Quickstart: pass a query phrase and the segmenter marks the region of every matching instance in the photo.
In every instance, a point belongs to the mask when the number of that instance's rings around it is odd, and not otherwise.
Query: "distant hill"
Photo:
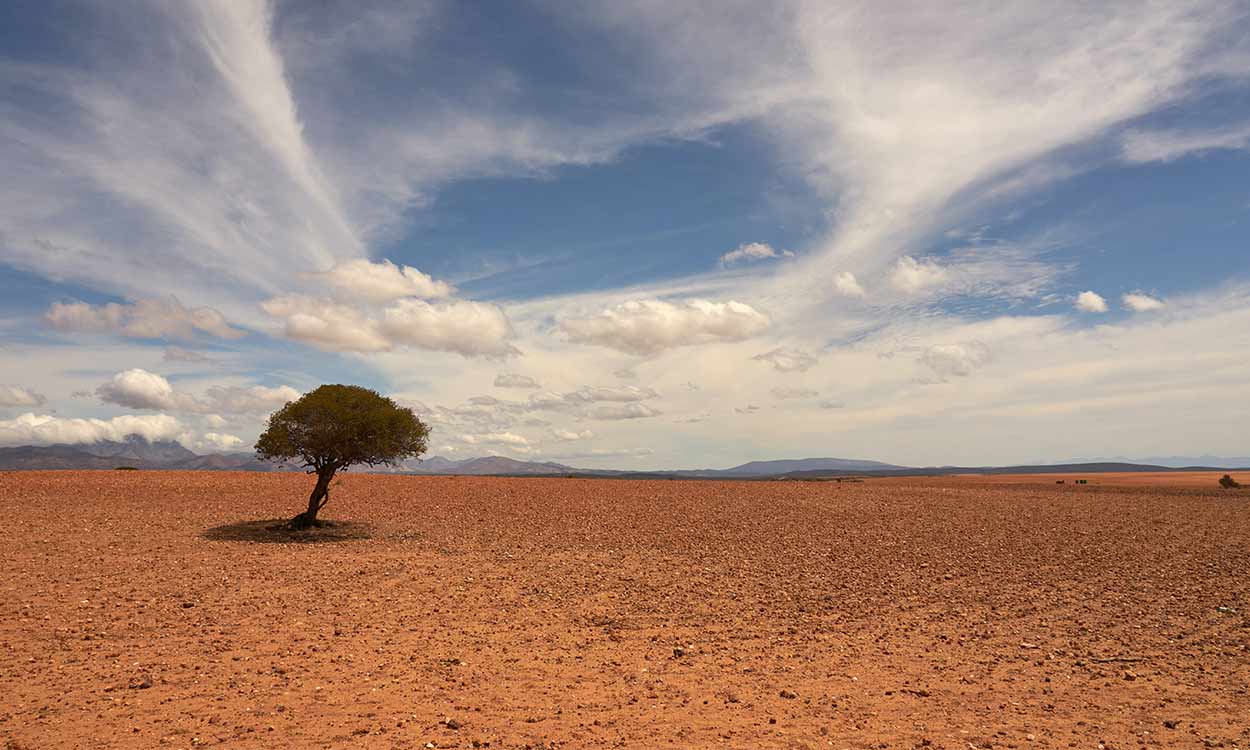
[[[0,470],[75,469],[111,469],[122,467],[150,469],[276,471],[283,470],[275,465],[259,462],[252,453],[234,453],[199,455],[172,441],[150,441],[138,436],[131,436],[123,441],[103,441],[91,444],[36,446],[0,447]]]
[[[817,472],[854,472],[899,470],[907,467],[869,460],[834,458],[808,458],[804,459],[792,459],[753,461],[724,470],[700,470],[673,472],[687,476],[736,477],[771,476],[806,471]]]
[[[1245,469],[1250,468],[1250,457],[1232,457],[1209,455],[1205,454],[1197,456],[1158,456],[1139,458],[1127,458],[1121,457],[1084,459],[1065,462],[1065,463],[1116,462],[1160,466],[1167,468],[1207,467],[1229,469]]]
[[[498,456],[471,458],[458,461],[439,456],[435,456],[418,462],[408,462],[403,466],[406,472],[421,474],[494,475],[546,475],[575,473],[586,473],[587,471],[552,462],[530,462]]]
[[[837,476],[928,476],[974,473],[978,474],[1171,471],[1201,469],[1235,470],[1250,466],[1250,458],[1206,461],[1182,466],[1113,461],[995,467],[906,467],[870,460],[835,458],[817,458],[753,461],[726,469],[655,471],[632,471],[578,468],[554,462],[528,461],[499,456],[476,457],[458,460],[436,455],[424,460],[408,460],[396,466],[356,467],[353,472],[434,475],[515,476],[573,476],[649,479],[814,479]],[[136,435],[122,441],[77,445],[24,446],[0,448],[0,470],[73,469],[113,469],[124,466],[141,469],[251,471],[303,471],[298,465],[281,466],[259,460],[250,452],[198,455],[175,441],[148,441]]]

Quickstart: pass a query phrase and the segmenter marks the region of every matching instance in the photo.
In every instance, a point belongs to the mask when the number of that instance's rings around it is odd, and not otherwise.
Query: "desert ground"
[[[103,471],[0,473],[0,746],[11,749],[199,747],[274,748],[1059,748],[1250,747],[1250,491],[1105,481],[1057,485],[1055,475],[1019,480],[964,478],[870,480],[862,482],[711,482],[344,475],[323,515],[345,523],[300,542],[259,522],[300,511],[312,482],[304,475]]]

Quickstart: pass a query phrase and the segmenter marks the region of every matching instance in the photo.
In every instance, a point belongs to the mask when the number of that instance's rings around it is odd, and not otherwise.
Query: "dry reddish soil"
[[[1082,478],[1090,485],[1125,487],[1169,487],[1203,489],[1219,489],[1219,478],[1228,473],[1236,480],[1250,486],[1250,471],[1173,471],[1168,472],[1123,472],[1089,473],[1074,472],[1059,474],[966,474],[918,479],[914,477],[894,477],[873,479],[876,483],[914,484],[918,481],[944,486],[976,484],[985,485],[1025,485],[1065,483],[1070,484]]]
[[[310,543],[246,522],[294,514],[311,483],[302,475],[101,471],[0,473],[0,746],[11,748],[304,747],[439,748],[1033,748],[1250,747],[1250,493],[1203,489],[1038,483],[988,486],[946,479],[851,483],[655,481],[349,476],[333,492],[326,516],[361,523],[318,531]]]

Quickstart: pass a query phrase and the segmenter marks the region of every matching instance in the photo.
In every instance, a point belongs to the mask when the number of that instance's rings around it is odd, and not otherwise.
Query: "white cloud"
[[[968,376],[989,362],[991,354],[989,347],[982,342],[972,341],[967,343],[941,344],[928,347],[920,357],[920,362],[931,370],[937,376],[942,379],[952,376],[964,377]]]
[[[1233,127],[1215,130],[1165,131],[1132,131],[1124,135],[1122,142],[1122,158],[1130,163],[1163,162],[1172,161],[1187,155],[1215,150],[1250,150],[1250,125],[1241,124]]]
[[[326,351],[378,352],[392,349],[392,343],[379,332],[377,321],[355,308],[345,305],[298,295],[287,295],[266,300],[261,307],[270,315],[284,320],[286,337]]]
[[[420,300],[404,299],[385,309],[380,330],[394,342],[424,349],[455,352],[467,357],[483,356],[502,357],[517,354],[517,349],[508,342],[514,335],[511,325],[501,309],[493,304],[471,301],[456,301],[435,305]]]
[[[288,295],[267,300],[262,306],[267,313],[285,320],[285,335],[327,351],[380,352],[402,346],[458,353],[466,357],[503,357],[519,353],[508,341],[514,336],[511,325],[501,309],[493,304],[456,300],[437,304],[415,299],[401,299],[381,310],[381,318],[375,318],[368,312],[343,304],[297,295]]]
[[[206,432],[198,440],[194,440],[191,446],[192,450],[212,452],[224,452],[236,450],[243,445],[243,440],[235,435],[215,432]]]
[[[548,391],[544,391],[535,394],[531,394],[526,404],[527,408],[532,410],[549,411],[559,411],[564,410],[570,407],[570,402],[561,394]]]
[[[589,318],[572,318],[561,321],[560,328],[572,342],[600,345],[630,354],[653,355],[672,348],[716,341],[739,341],[760,333],[770,325],[768,317],[746,304],[735,301],[721,303],[697,299],[677,303],[655,300],[632,300],[605,310]]]
[[[1108,308],[1105,298],[1098,294],[1092,291],[1083,291],[1077,297],[1075,303],[1076,309],[1084,312],[1099,313],[1106,312]]]
[[[514,373],[498,373],[492,384],[496,387],[505,388],[528,389],[537,389],[542,387],[534,378],[525,375]]]
[[[44,315],[44,321],[57,330],[71,332],[108,333],[135,338],[190,338],[198,331],[221,338],[236,339],[246,335],[243,331],[230,327],[220,312],[210,307],[188,308],[182,305],[176,297],[141,299],[131,304],[110,303],[96,306],[81,302],[54,303]]]
[[[817,397],[820,392],[807,388],[780,386],[771,389],[770,391],[776,398],[783,399],[808,399]]]
[[[1134,312],[1146,312],[1155,311],[1161,309],[1165,306],[1165,302],[1149,295],[1139,292],[1122,294],[1122,303],[1126,307]]]
[[[895,264],[890,274],[890,283],[897,289],[906,293],[915,293],[943,284],[949,277],[949,273],[932,258],[923,258],[919,260],[910,256],[903,256]]]
[[[41,394],[17,385],[8,385],[0,384],[0,407],[9,407],[20,406],[33,407],[42,406],[46,401],[46,397]]]
[[[833,288],[839,295],[854,297],[865,297],[865,291],[860,284],[854,274],[848,271],[843,271],[835,274],[833,280]]]
[[[780,372],[804,372],[817,364],[818,360],[807,352],[797,349],[788,349],[778,348],[765,353],[753,356],[752,360],[767,362]]]
[[[755,404],[748,404],[742,407],[735,407],[734,411],[739,414],[754,414],[760,411],[760,407]]]
[[[0,420],[0,445],[37,445],[93,443],[103,441],[120,441],[131,435],[139,435],[150,441],[177,439],[184,429],[174,417],[162,414],[150,415],[124,415],[105,420],[99,419],[64,418],[50,415],[39,415],[27,413],[10,420]]]
[[[819,403],[819,408],[827,410],[834,410],[846,408],[845,402],[837,399],[829,399],[831,400],[826,400]]]
[[[134,409],[170,410],[178,408],[178,400],[171,385],[163,376],[136,368],[115,374],[111,380],[99,386],[96,390],[97,396],[104,402]]]
[[[576,403],[588,403],[605,401],[612,402],[636,402],[658,397],[658,393],[654,389],[631,386],[609,387],[594,387],[584,386],[578,390],[564,394],[564,400]]]
[[[531,444],[528,439],[521,435],[509,432],[500,432],[476,435],[472,434],[461,435],[459,439],[466,444],[475,445],[497,445],[515,447],[527,447]]]
[[[415,268],[406,265],[398,266],[387,259],[376,262],[361,258],[340,262],[327,271],[306,275],[330,286],[349,299],[361,299],[373,302],[385,302],[404,297],[416,297],[429,299],[449,297],[455,289],[445,282],[436,280]]]
[[[639,402],[632,402],[600,406],[592,409],[587,413],[588,417],[598,420],[623,420],[655,417],[661,414],[659,410]]]
[[[186,412],[214,415],[219,413],[236,414],[266,414],[299,397],[300,392],[288,386],[269,387],[257,385],[251,386],[211,386],[202,397],[176,391],[164,376],[138,368],[118,373],[96,389],[96,395],[104,402],[128,408]]]
[[[794,253],[787,250],[778,251],[766,243],[753,242],[741,245],[737,248],[721,256],[719,260],[722,265],[728,267],[742,263],[748,263],[766,259],[794,257]]]
[[[594,439],[595,433],[589,430],[576,431],[563,429],[552,429],[551,433],[554,438],[561,441],[566,442]]]

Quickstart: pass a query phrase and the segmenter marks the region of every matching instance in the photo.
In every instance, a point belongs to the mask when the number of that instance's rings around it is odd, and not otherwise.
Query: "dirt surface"
[[[0,748],[264,747],[457,748],[1033,748],[1250,747],[1250,493],[1202,489],[1039,483],[1003,484],[914,479],[856,483],[655,481],[349,476],[333,490],[326,517],[345,521],[301,541],[262,522],[298,512],[311,485],[302,475],[101,471],[0,473]]]
[[[882,478],[871,480],[878,483],[913,484],[922,481],[931,484],[947,486],[958,485],[1019,485],[1072,484],[1082,479],[1090,485],[1125,487],[1191,488],[1208,490],[1219,489],[1219,478],[1226,474],[1245,485],[1250,485],[1250,472],[1226,471],[1121,472],[1091,473],[1074,472],[1058,474],[964,474],[932,478],[900,477]]]

